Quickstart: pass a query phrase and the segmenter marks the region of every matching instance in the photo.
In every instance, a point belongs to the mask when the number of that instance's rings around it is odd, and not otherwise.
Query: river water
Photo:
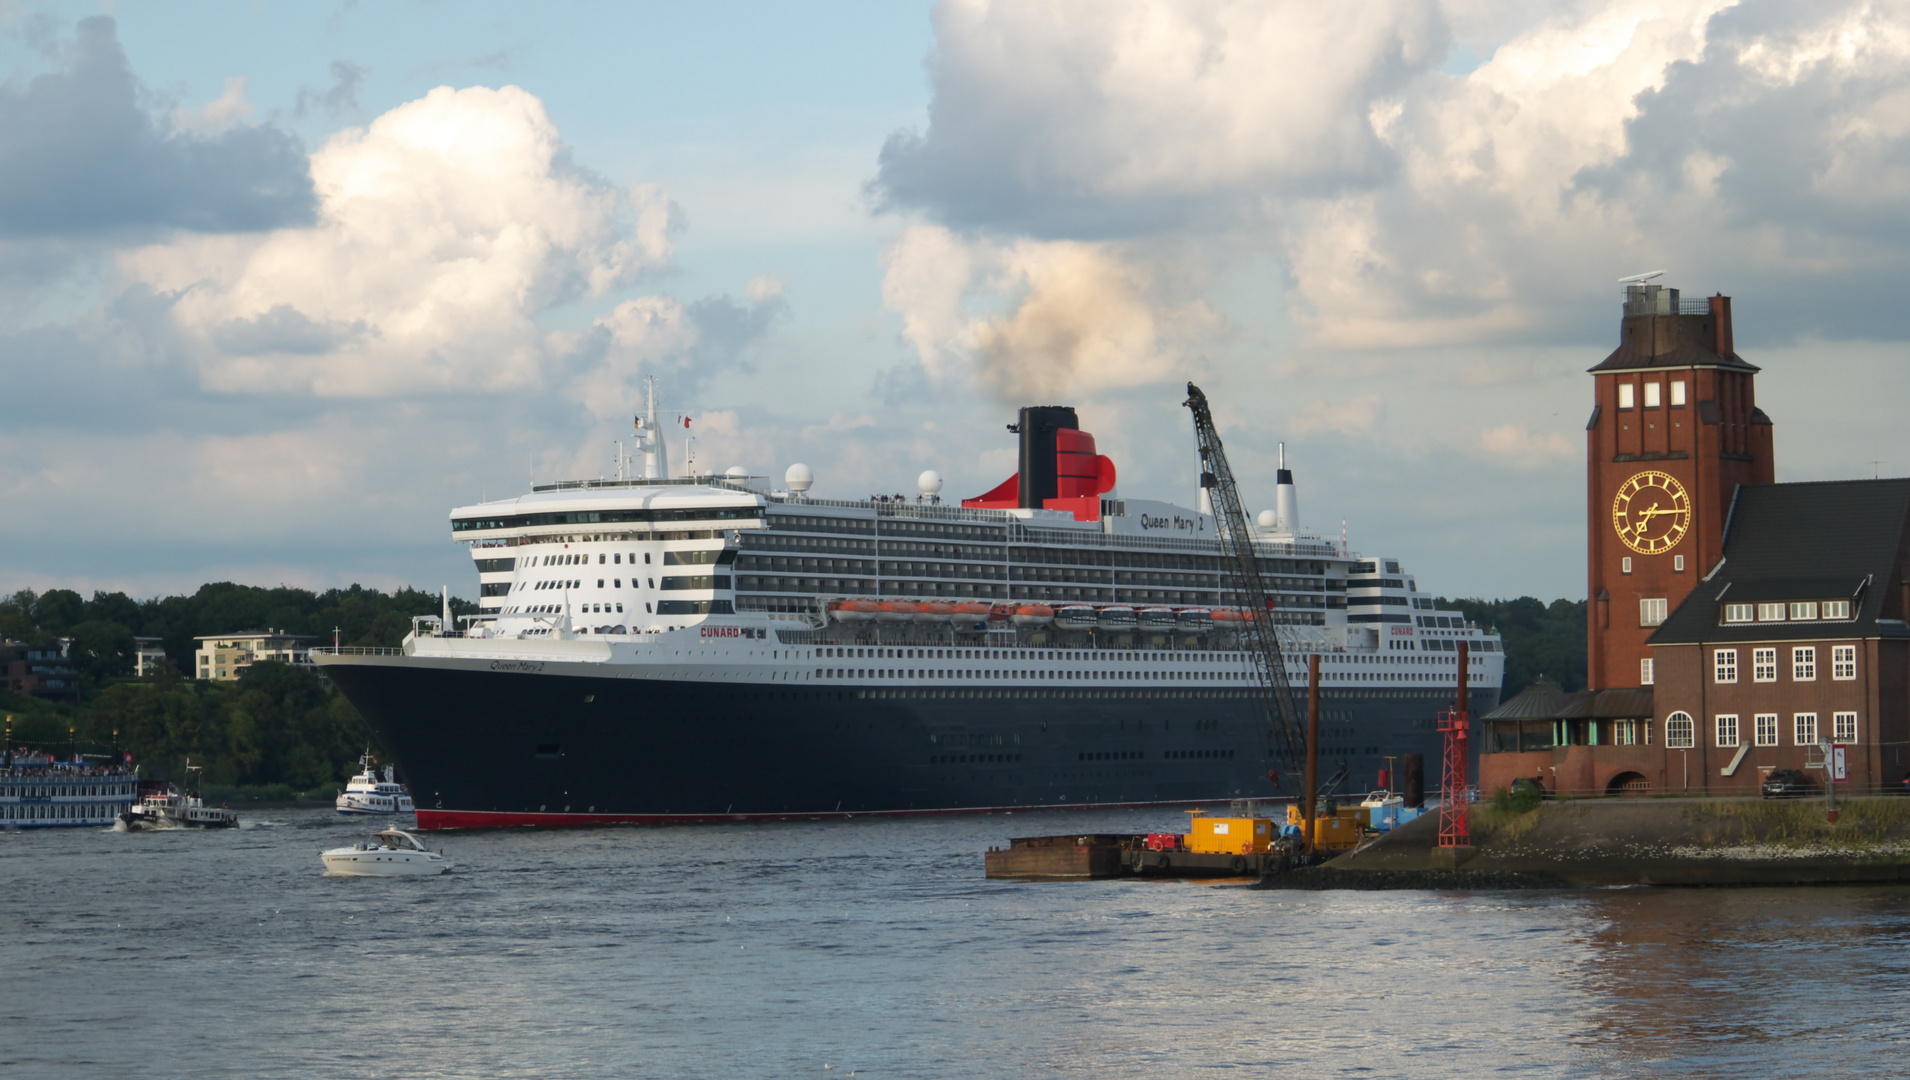
[[[1169,881],[1010,885],[983,879],[982,850],[1018,834],[1175,829],[1179,814],[1061,814],[588,831],[431,834],[456,863],[453,874],[421,880],[325,878],[315,853],[365,837],[376,827],[316,810],[264,810],[230,833],[61,830],[0,834],[0,1077],[31,1077],[1090,1077],[1285,1076],[1804,1077],[1902,1073],[1910,1050],[1910,889],[1864,888],[1511,892],[1287,892]]]

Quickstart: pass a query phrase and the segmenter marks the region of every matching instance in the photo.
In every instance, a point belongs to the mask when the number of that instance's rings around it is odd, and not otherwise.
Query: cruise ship
[[[477,616],[421,618],[399,649],[314,648],[313,659],[360,712],[411,782],[419,828],[589,825],[1188,804],[1294,794],[1248,653],[1240,604],[1207,508],[1120,497],[1114,463],[1099,453],[1071,407],[1021,409],[1018,472],[984,495],[947,504],[937,474],[922,473],[913,497],[819,498],[811,469],[792,464],[779,487],[738,467],[720,475],[674,475],[654,411],[636,421],[639,456],[618,457],[616,477],[536,485],[525,495],[451,510],[450,539],[468,545],[481,585]],[[1361,787],[1409,752],[1439,761],[1438,716],[1456,697],[1458,643],[1469,642],[1468,691],[1475,714],[1497,706],[1504,658],[1499,637],[1438,606],[1400,559],[1362,556],[1301,526],[1293,477],[1281,461],[1274,507],[1257,516],[1255,543],[1290,682],[1303,694],[1310,654],[1322,657],[1321,768]]]

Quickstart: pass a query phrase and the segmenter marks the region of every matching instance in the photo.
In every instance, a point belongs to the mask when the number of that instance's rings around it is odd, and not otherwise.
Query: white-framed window
[[[1735,683],[1737,679],[1737,650],[1720,648],[1714,651],[1714,681],[1718,683]]]
[[[1822,617],[1827,620],[1846,620],[1850,618],[1850,602],[1846,599],[1836,601],[1827,601],[1822,604]]]
[[[1858,714],[1854,712],[1835,712],[1833,716],[1833,742],[1840,744],[1852,744],[1857,742],[1859,737],[1858,726]]]
[[[1672,380],[1670,384],[1670,405],[1674,407],[1683,407],[1686,403],[1686,384],[1684,380]]]
[[[1754,605],[1747,603],[1733,603],[1725,605],[1725,622],[1730,623],[1741,623],[1753,621],[1754,613]]]
[[[1802,682],[1816,681],[1816,651],[1814,646],[1796,646],[1792,650],[1793,681]]]
[[[1857,676],[1856,668],[1857,664],[1856,647],[1852,645],[1832,646],[1832,680],[1845,681],[1854,680]]]
[[[1648,408],[1658,408],[1661,404],[1662,384],[1654,381],[1645,383],[1643,395],[1644,399],[1644,406]]]
[[[1725,748],[1734,748],[1740,745],[1738,716],[1734,714],[1718,714],[1715,718],[1716,747]]]
[[[1667,617],[1667,598],[1642,598],[1640,602],[1640,626],[1654,626],[1661,625]]]
[[[1754,682],[1775,682],[1777,678],[1777,649],[1773,647],[1753,649]]]
[[[1755,746],[1779,746],[1779,714],[1754,714],[1754,728]]]
[[[1623,409],[1632,409],[1635,405],[1635,384],[1628,382],[1621,382],[1618,386],[1618,408]]]
[[[1793,723],[1794,745],[1802,747],[1816,746],[1817,740],[1817,713],[1795,713]]]
[[[1654,685],[1654,658],[1643,658],[1641,661],[1640,686],[1646,686]]]
[[[1665,744],[1667,748],[1678,749],[1686,749],[1693,748],[1695,744],[1695,726],[1693,718],[1687,712],[1679,711],[1669,715],[1665,722]]]
[[[1815,621],[1818,617],[1818,604],[1814,602],[1792,602],[1790,606],[1789,618],[1793,621]]]
[[[1784,621],[1786,613],[1786,604],[1780,602],[1776,603],[1758,603],[1757,608],[1757,617],[1760,622]]]
[[[1621,573],[1627,575],[1633,573],[1633,559],[1629,556],[1621,558]]]
[[[1674,572],[1681,573],[1685,570],[1685,556],[1681,554],[1674,556]]]

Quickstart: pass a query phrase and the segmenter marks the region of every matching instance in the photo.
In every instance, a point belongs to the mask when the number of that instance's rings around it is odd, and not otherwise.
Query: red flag
[[[683,419],[683,425],[687,430],[691,425],[691,418],[684,416]]]

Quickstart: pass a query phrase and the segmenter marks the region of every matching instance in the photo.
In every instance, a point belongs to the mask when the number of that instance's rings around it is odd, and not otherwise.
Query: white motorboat
[[[406,787],[396,782],[394,767],[387,767],[381,775],[368,751],[360,760],[362,771],[350,779],[346,789],[335,798],[335,807],[338,813],[345,815],[384,815],[414,812],[414,805]]]
[[[320,857],[329,874],[341,876],[406,876],[449,873],[450,864],[441,851],[431,851],[412,833],[389,827],[375,834],[373,840],[320,852]]]

